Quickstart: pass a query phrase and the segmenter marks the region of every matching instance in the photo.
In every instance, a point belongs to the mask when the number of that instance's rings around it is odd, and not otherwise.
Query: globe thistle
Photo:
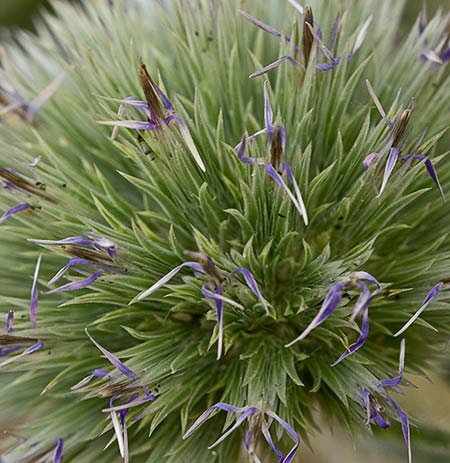
[[[403,374],[421,374],[438,355],[450,332],[450,308],[445,295],[449,281],[448,206],[444,199],[450,185],[445,148],[449,112],[450,46],[446,32],[449,17],[439,13],[430,20],[423,11],[408,36],[398,33],[403,2],[346,0],[301,5],[293,0],[116,1],[83,2],[80,7],[54,1],[56,16],[46,16],[37,36],[24,34],[1,50],[0,110],[1,252],[1,296],[4,324],[0,345],[2,454],[5,462],[129,462],[300,462],[305,442],[317,426],[317,409],[330,424],[337,418],[353,432],[377,428],[403,436],[406,461],[412,461],[409,410],[398,404],[397,393],[410,384]]]

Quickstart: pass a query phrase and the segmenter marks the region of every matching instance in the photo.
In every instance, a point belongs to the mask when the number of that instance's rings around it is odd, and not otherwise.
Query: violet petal
[[[408,329],[421,314],[426,308],[431,301],[436,297],[439,292],[441,288],[443,283],[439,282],[432,288],[426,297],[421,306],[417,311],[401,329],[393,335],[396,337],[398,336]]]
[[[23,203],[15,206],[6,211],[0,218],[0,223],[2,223],[10,216],[27,209],[32,208],[30,207],[32,206],[27,203]]]
[[[269,416],[275,419],[287,432],[292,438],[295,442],[294,446],[282,461],[282,463],[291,463],[294,458],[300,444],[300,438],[298,434],[293,427],[280,417],[272,411],[269,410],[265,413]]]
[[[154,284],[151,287],[137,295],[130,303],[141,300],[147,297],[159,289],[172,279],[182,268],[187,267],[192,268],[196,272],[201,273],[205,273],[199,263],[195,262],[184,262],[178,266],[173,269]]]
[[[394,147],[393,146],[390,150],[388,158],[385,167],[382,184],[379,192],[377,196],[379,198],[383,192],[391,175],[394,168],[397,162],[399,153],[398,149]]]
[[[62,438],[58,438],[56,441],[56,445],[53,458],[53,463],[59,463],[62,461],[63,453],[64,442]]]
[[[266,301],[263,297],[251,272],[246,268],[241,267],[231,272],[231,275],[234,275],[238,273],[242,274],[245,280],[247,285],[250,289],[255,295],[261,303],[267,315],[269,315],[269,309]]]
[[[422,161],[424,161],[424,163],[429,175],[435,184],[439,191],[442,197],[445,197],[443,190],[438,178],[436,171],[432,162],[427,156],[422,155],[418,154],[414,154],[413,157]]]
[[[373,152],[373,153],[368,154],[363,161],[363,167],[365,171],[367,171],[373,163],[375,161],[380,157],[380,154],[378,153]]]
[[[409,420],[407,415],[403,411],[397,403],[391,398],[387,396],[386,401],[393,407],[394,407],[398,414],[401,422],[404,439],[407,447],[408,455],[408,462],[411,463],[412,461],[411,443],[410,438]]]
[[[103,269],[99,269],[87,278],[73,282],[69,283],[54,289],[46,292],[45,294],[52,294],[58,292],[72,291],[82,289],[87,287],[93,284],[103,273]]]
[[[7,333],[9,333],[13,331],[14,313],[14,311],[13,310],[9,310],[7,316],[6,325],[6,329]]]
[[[333,367],[339,363],[347,357],[355,352],[362,347],[366,340],[368,336],[369,330],[369,323],[368,308],[366,308],[363,313],[361,329],[361,333],[358,339],[354,344],[350,345],[346,351],[333,363],[330,365]]]
[[[380,387],[394,387],[399,385],[403,378],[404,365],[405,359],[405,339],[402,339],[400,347],[399,362],[399,375],[393,378],[385,379],[380,381],[378,385]]]
[[[2,367],[17,360],[38,350],[42,348],[44,344],[42,341],[38,341],[37,343],[31,346],[21,353],[20,354],[10,358],[0,363],[0,367]]]
[[[33,329],[36,328],[37,317],[38,301],[38,278],[42,255],[39,255],[35,268],[32,286],[30,304],[30,318],[31,324]]]
[[[190,152],[197,164],[203,172],[206,172],[206,168],[201,157],[193,140],[190,132],[187,126],[182,118],[175,114],[171,114],[173,115],[168,116],[165,120],[166,125],[169,125],[172,121],[176,122],[179,126],[181,135],[187,146]]]
[[[136,373],[130,369],[124,364],[113,354],[99,344],[90,334],[86,327],[85,331],[88,337],[94,344],[103,354],[107,360],[123,374],[128,377],[135,377]]]
[[[270,103],[268,87],[268,83],[267,79],[264,83],[264,108],[265,106],[264,114],[265,126],[269,135],[269,137],[272,137],[273,127],[273,111]]]
[[[337,282],[339,283],[334,284],[328,293],[318,313],[307,327],[299,336],[289,343],[284,346],[289,347],[299,341],[303,339],[314,329],[326,320],[333,312],[338,306],[342,298],[342,291],[345,285],[341,282]]]

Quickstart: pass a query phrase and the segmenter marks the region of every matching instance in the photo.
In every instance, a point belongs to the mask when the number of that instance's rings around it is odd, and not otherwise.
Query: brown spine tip
[[[281,163],[283,155],[283,147],[281,126],[279,124],[275,124],[273,128],[272,139],[270,147],[270,162],[276,171],[280,172]]]
[[[314,28],[314,21],[313,12],[311,6],[306,6],[304,10],[304,21],[302,39],[302,46],[304,63],[305,69],[308,65],[312,48],[314,42],[314,38],[307,24]]]
[[[392,147],[398,148],[401,143],[404,134],[410,118],[411,114],[411,109],[405,109],[396,123],[393,129],[392,142]]]
[[[146,101],[155,117],[156,121],[152,121],[154,122],[164,121],[164,113],[158,97],[154,89],[154,85],[153,80],[150,75],[144,63],[142,63],[139,68],[139,77],[142,88],[145,96]]]

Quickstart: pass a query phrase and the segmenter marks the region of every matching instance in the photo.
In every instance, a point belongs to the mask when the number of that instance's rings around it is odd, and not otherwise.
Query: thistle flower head
[[[314,2],[314,9],[295,1],[119,1],[83,3],[82,7],[59,2],[35,36],[20,36],[20,44],[6,43],[0,61],[0,193],[2,330],[0,334],[1,427],[7,437],[0,450],[6,463],[21,461],[133,462],[240,461],[291,463],[304,459],[304,442],[317,426],[317,410],[326,425],[337,418],[358,433],[377,425],[384,435],[399,437],[410,462],[416,445],[408,414],[421,421],[413,405],[397,401],[397,393],[407,393],[409,375],[422,374],[440,355],[439,344],[450,336],[449,284],[450,251],[445,233],[450,221],[444,195],[450,184],[446,156],[450,77],[445,16],[424,17],[407,38],[400,31],[401,3],[384,0]]]

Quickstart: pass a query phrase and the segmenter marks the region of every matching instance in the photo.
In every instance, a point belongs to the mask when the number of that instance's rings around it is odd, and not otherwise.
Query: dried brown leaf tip
[[[314,25],[314,21],[313,12],[311,6],[306,6],[304,9],[304,24],[302,38],[302,43],[303,57],[305,69],[307,67],[309,62],[312,48],[314,41],[314,37],[308,25],[309,24],[313,29]]]
[[[281,164],[283,156],[285,140],[285,136],[284,129],[279,123],[275,123],[273,127],[272,138],[270,146],[270,162],[277,172],[281,173]]]
[[[151,121],[160,126],[164,123],[165,117],[164,111],[162,106],[158,97],[158,89],[149,73],[145,64],[141,63],[139,70],[139,77],[140,81],[145,97],[147,103],[151,109],[153,120]]]
[[[415,101],[413,97],[410,103],[407,108],[403,111],[398,119],[395,124],[392,131],[392,147],[399,148],[402,143],[407,126],[413,109],[414,109]]]

